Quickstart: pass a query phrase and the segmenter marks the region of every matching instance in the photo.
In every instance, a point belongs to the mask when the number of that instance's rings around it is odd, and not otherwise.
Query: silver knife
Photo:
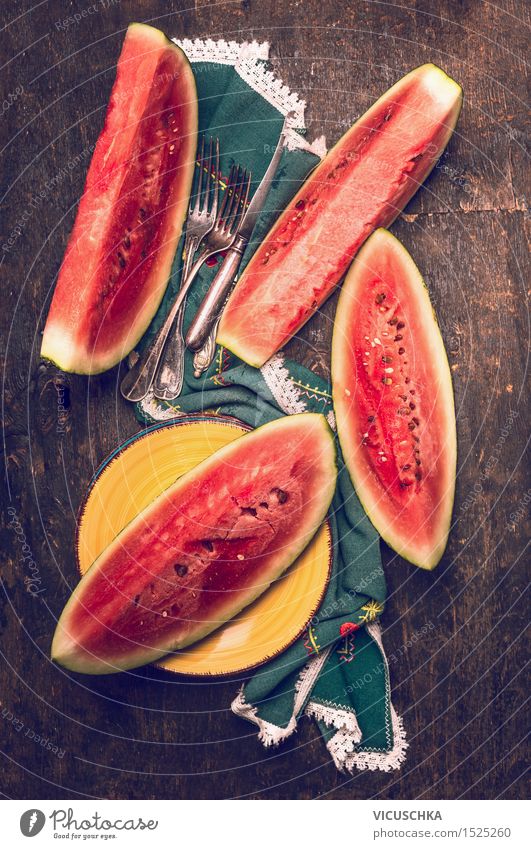
[[[255,193],[243,218],[234,243],[228,251],[224,260],[201,304],[188,330],[186,337],[186,345],[195,352],[201,350],[209,338],[210,333],[217,323],[233,285],[244,252],[249,242],[257,220],[262,210],[273,179],[278,168],[286,138],[287,124],[294,114],[289,112],[286,117],[271,161]]]

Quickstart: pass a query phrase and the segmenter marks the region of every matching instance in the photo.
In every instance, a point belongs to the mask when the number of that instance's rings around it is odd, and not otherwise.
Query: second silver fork
[[[205,237],[215,225],[218,207],[219,183],[219,140],[210,138],[208,156],[205,160],[205,137],[202,136],[198,162],[199,169],[195,197],[192,194],[186,225],[186,232],[183,250],[183,266],[181,276],[181,286],[185,284],[190,272],[195,253]],[[181,393],[184,377],[184,361],[185,345],[183,333],[183,325],[186,303],[185,297],[179,309],[169,338],[172,339],[172,366],[174,373],[169,375],[166,350],[169,344],[169,340],[162,355],[153,386],[155,397],[166,398],[168,381],[172,380],[172,389],[177,395]],[[212,192],[211,187],[212,177],[214,182]]]

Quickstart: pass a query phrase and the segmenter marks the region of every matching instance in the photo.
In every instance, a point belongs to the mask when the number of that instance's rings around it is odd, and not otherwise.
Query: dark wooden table
[[[320,0],[253,0],[215,3],[144,0],[95,2],[89,18],[63,25],[61,21],[92,2],[3,2],[3,84],[2,241],[15,232],[14,245],[2,249],[2,308],[3,443],[7,487],[4,491],[2,542],[0,733],[2,754],[1,793],[14,798],[108,797],[113,798],[514,798],[524,796],[524,566],[530,481],[526,476],[526,386],[529,328],[526,289],[529,176],[525,142],[525,61],[529,40],[524,1],[455,0],[387,2]],[[140,427],[117,391],[121,368],[91,379],[61,376],[39,363],[40,339],[51,285],[61,260],[88,164],[77,157],[99,134],[125,27],[132,20],[151,22],[172,36],[270,40],[273,68],[307,101],[310,136],[323,132],[333,142],[371,102],[406,71],[428,60],[439,64],[464,86],[465,103],[458,128],[440,164],[393,228],[425,272],[449,353],[458,410],[459,470],[453,530],[446,555],[435,574],[416,570],[384,550],[390,594],[383,621],[386,647],[398,659],[391,664],[395,703],[405,722],[411,746],[402,772],[339,774],[330,761],[314,725],[303,720],[299,732],[277,751],[263,750],[251,728],[228,710],[238,681],[184,682],[150,669],[131,675],[89,679],[64,673],[47,659],[55,620],[68,594],[65,580],[76,579],[73,545],[76,511],[92,473],[107,452]],[[333,298],[302,334],[312,347],[294,343],[291,352],[323,374],[328,369]],[[428,624],[427,636],[414,642],[410,637]]]

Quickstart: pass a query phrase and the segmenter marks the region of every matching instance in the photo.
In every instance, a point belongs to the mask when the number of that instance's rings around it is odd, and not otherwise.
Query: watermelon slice
[[[399,241],[388,232],[380,228],[369,238],[349,270],[340,296],[334,328],[332,351],[333,398],[341,449],[355,489],[369,517],[384,540],[405,559],[423,568],[434,569],[444,552],[448,536],[454,497],[456,461],[456,427],[451,377],[444,346],[423,280],[411,257]]]
[[[154,27],[133,23],[127,30],[104,125],[95,148],[74,226],[59,274],[42,341],[41,356],[56,363],[64,371],[92,374],[107,370],[129,353],[145,332],[163,297],[185,216],[192,181],[197,134],[197,96],[192,70],[183,52]]]
[[[336,473],[334,439],[323,415],[306,413],[279,419],[235,440],[176,481],[129,524],[91,566],[72,595],[59,620],[52,646],[52,658],[71,670],[96,674],[111,673],[145,664],[201,639],[250,604],[278,578],[305,548],[324,519],[334,493]]]
[[[297,332],[334,290],[360,246],[375,228],[389,225],[404,207],[433,167],[452,134],[461,108],[462,94],[460,87],[435,65],[427,64],[406,75],[374,104],[341,139],[312,174],[278,220],[245,269],[230,298],[220,324],[217,341],[249,364],[259,367]]]

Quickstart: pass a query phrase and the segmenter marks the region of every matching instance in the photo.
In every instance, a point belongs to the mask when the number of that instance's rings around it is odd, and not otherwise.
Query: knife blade
[[[277,171],[285,143],[289,120],[294,116],[290,111],[286,117],[272,158],[241,222],[235,241],[227,253],[223,262],[189,327],[186,337],[186,346],[195,351],[200,350],[206,342],[222,311],[234,282],[244,252],[251,238],[255,225],[262,210],[273,179]]]

